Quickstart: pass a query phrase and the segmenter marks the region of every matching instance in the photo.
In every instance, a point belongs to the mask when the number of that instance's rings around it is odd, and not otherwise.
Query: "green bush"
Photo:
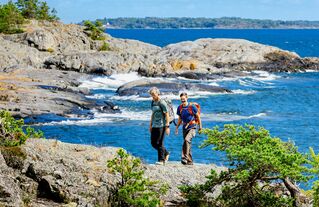
[[[119,206],[123,207],[127,206],[150,207],[155,207],[161,205],[160,196],[165,194],[167,190],[167,185],[159,185],[159,181],[153,181],[149,179],[144,177],[144,171],[142,170],[141,163],[140,159],[132,157],[128,154],[121,148],[114,159],[108,161],[107,165],[111,173],[116,174],[120,176],[120,180],[117,185],[113,191],[112,206]]]
[[[309,161],[306,156],[298,152],[297,148],[290,142],[284,142],[277,138],[271,137],[268,131],[261,127],[257,129],[251,125],[240,126],[238,125],[225,125],[221,132],[217,126],[213,129],[206,129],[202,131],[208,137],[201,146],[202,148],[213,145],[214,150],[226,152],[225,153],[230,166],[228,170],[224,171],[219,174],[212,170],[206,183],[192,186],[183,186],[180,188],[189,203],[198,204],[208,202],[215,206],[265,206],[269,207],[290,206],[296,206],[305,198],[299,189],[295,184],[297,182],[306,182],[310,178],[305,174],[309,173],[309,169],[305,166]],[[221,188],[221,192],[217,197],[213,198],[206,197],[207,193],[214,193],[219,188]]]
[[[87,20],[83,23],[85,27],[85,31],[88,31],[88,33],[91,39],[94,40],[105,40],[104,32],[102,26],[103,26],[101,22],[97,21],[93,24],[92,22]]]
[[[53,8],[50,12],[50,9],[46,2],[35,0],[18,0],[15,4],[11,0],[6,4],[0,5],[0,33],[11,34],[24,32],[21,28],[22,24],[26,22],[25,19],[31,19],[46,20],[51,21],[60,19],[56,15],[57,11]]]
[[[4,33],[8,34],[19,33],[23,32],[23,29],[22,31],[21,26],[24,22],[24,19],[20,12],[14,3],[11,2],[13,1],[9,1],[7,4],[1,5],[0,6],[0,33]]]
[[[311,170],[316,176],[318,179],[319,173],[319,154],[316,155],[313,149],[314,148],[310,148],[310,152],[311,158],[310,156],[312,168]],[[317,179],[313,184],[312,188],[313,198],[313,206],[315,207],[319,207],[319,182]]]
[[[29,127],[26,128],[25,131],[23,129],[24,121],[23,119],[17,120],[14,119],[8,111],[6,111],[2,110],[1,112],[0,110],[0,146],[9,147],[18,146],[24,144],[27,139],[30,138],[43,138],[43,132],[39,131],[35,131],[33,128]]]
[[[99,49],[99,51],[110,51],[110,47],[108,43],[107,42],[103,42],[103,44]]]

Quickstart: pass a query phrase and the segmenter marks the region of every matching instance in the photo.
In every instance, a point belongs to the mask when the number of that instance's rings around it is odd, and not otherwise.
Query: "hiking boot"
[[[193,162],[187,162],[186,166],[187,165],[193,165]]]
[[[159,162],[155,162],[155,165],[165,165],[164,161],[157,161]]]
[[[185,165],[187,164],[187,160],[181,160],[181,162],[184,166]]]
[[[165,154],[164,162],[167,162],[169,159],[170,153],[168,151],[166,155]]]

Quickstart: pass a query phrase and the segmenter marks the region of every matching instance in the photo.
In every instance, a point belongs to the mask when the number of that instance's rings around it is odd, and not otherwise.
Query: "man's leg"
[[[158,161],[160,161],[159,150],[159,139],[161,134],[160,131],[161,131],[160,128],[152,128],[151,135],[151,144],[153,148],[157,150],[158,154]]]
[[[158,142],[159,149],[158,152],[159,161],[165,161],[165,158],[168,153],[168,152],[164,146],[165,130],[165,126],[164,128],[160,128],[160,134]]]
[[[183,130],[183,134],[184,140],[182,154],[182,163],[185,164],[192,164],[193,162],[191,151],[191,143],[192,139],[195,135],[196,132],[195,129],[191,129],[189,130]]]

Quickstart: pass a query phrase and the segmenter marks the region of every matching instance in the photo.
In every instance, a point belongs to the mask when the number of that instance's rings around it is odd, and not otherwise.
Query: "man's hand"
[[[149,128],[150,134],[152,131],[152,126],[150,126]]]
[[[198,132],[200,135],[202,132],[202,127],[199,127]]]
[[[178,128],[176,127],[175,131],[175,135],[178,135]]]

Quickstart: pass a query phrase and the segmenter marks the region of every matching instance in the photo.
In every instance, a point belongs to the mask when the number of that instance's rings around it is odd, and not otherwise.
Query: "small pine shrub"
[[[238,125],[225,125],[223,130],[220,131],[218,127],[203,130],[203,133],[208,137],[200,147],[205,147],[213,145],[213,150],[221,151],[225,153],[228,162],[230,166],[227,170],[220,173],[212,170],[205,183],[192,186],[183,186],[180,188],[184,196],[187,198],[189,205],[197,205],[203,203],[211,203],[211,206],[218,206],[227,207],[233,206],[270,207],[286,207],[295,206],[305,198],[300,189],[296,186],[295,182],[306,182],[310,179],[309,172],[309,168],[306,166],[309,162],[307,156],[298,152],[297,148],[292,142],[284,142],[278,138],[271,137],[267,130],[261,127],[257,128],[251,125],[240,126]],[[215,198],[207,197],[207,195],[214,193],[217,189],[221,189],[221,193]],[[286,191],[293,192],[288,196],[282,195]],[[281,187],[283,190],[276,190]]]
[[[110,51],[111,50],[109,44],[106,42],[102,43],[104,44],[99,48],[99,51]]]
[[[97,21],[96,21],[94,25],[92,22],[87,20],[88,21],[84,21],[85,30],[84,28],[84,30],[88,32],[89,37],[93,40],[104,40],[107,38],[104,36],[104,32],[102,26],[103,26],[101,22]]]
[[[34,128],[28,127],[24,130],[23,131],[24,121],[23,119],[17,120],[13,118],[11,114],[7,111],[2,110],[1,112],[0,110],[0,146],[9,147],[18,146],[24,144],[27,139],[30,138],[43,138],[43,132],[41,131],[36,131]]]
[[[108,161],[107,165],[111,173],[116,174],[120,176],[120,180],[117,184],[113,191],[112,205],[117,206],[126,207],[130,206],[143,207],[156,207],[161,205],[160,196],[164,195],[167,191],[168,187],[164,184],[160,185],[158,181],[154,181],[144,177],[144,170],[142,170],[141,163],[140,159],[132,157],[121,148],[114,159]]]

